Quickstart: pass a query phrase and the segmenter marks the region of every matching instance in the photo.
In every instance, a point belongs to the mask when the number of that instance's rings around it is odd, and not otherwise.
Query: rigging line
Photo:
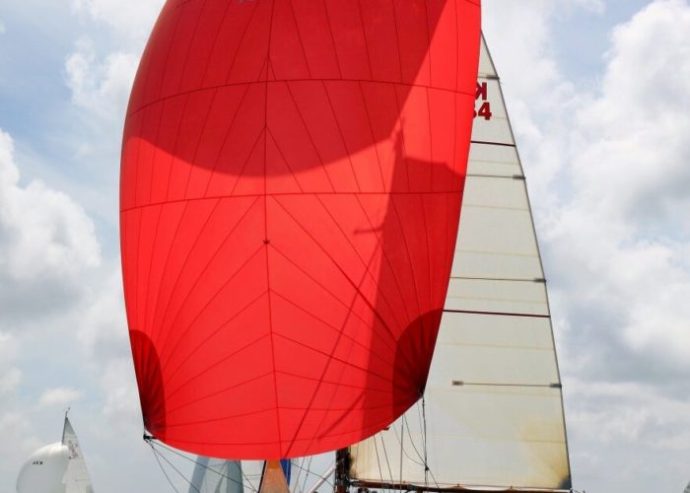
[[[329,484],[329,486],[335,486],[329,480],[329,479],[336,469],[336,464],[334,463],[321,478],[315,485],[313,485],[309,491],[309,493],[318,493],[317,489],[324,483]]]
[[[436,487],[441,487],[435,476],[428,465],[427,448],[427,442],[426,419],[424,411],[418,402],[415,406],[418,412],[417,413],[419,421],[419,425],[420,429],[423,429],[424,451],[425,453],[424,464],[419,464],[425,466],[425,482],[426,480],[426,473],[428,472],[431,476],[431,478]],[[418,456],[422,458],[417,449],[414,445],[414,441],[410,431],[409,430],[409,423],[408,425],[408,435]],[[428,487],[428,483],[424,485]]]
[[[248,486],[251,491],[255,492],[258,490],[254,486],[245,475],[248,485],[244,483],[208,467],[209,466],[203,466],[207,469],[211,470],[217,474],[224,477],[226,479],[244,487]],[[196,465],[197,461],[186,455],[181,453],[174,449],[166,445],[161,442],[160,441],[157,445],[182,458]]]
[[[148,442],[151,448],[155,458],[160,468],[171,487],[176,493],[180,493],[179,492],[171,480],[160,461],[158,454],[153,445],[152,442]]]
[[[426,396],[422,395],[422,411],[423,433],[423,441],[424,463],[424,468],[425,486],[428,486],[428,477],[430,469],[428,463],[427,433],[427,425],[425,403],[425,397]]]
[[[307,476],[311,475],[316,477],[321,480],[328,483],[330,485],[332,485],[332,481],[331,483],[328,478],[328,474],[324,475],[319,474],[315,472],[311,471],[311,469],[305,469],[305,472]],[[296,464],[293,463],[293,466],[298,468],[298,469],[302,468]],[[331,467],[329,470],[332,469]]]
[[[297,488],[299,485],[300,478],[302,470],[303,469],[299,468],[298,469],[293,481],[294,482],[296,491],[298,491]],[[305,460],[306,459],[302,457],[296,460],[291,460],[291,464],[296,464],[297,460],[301,461],[302,467],[303,465]]]
[[[380,454],[379,454],[377,438],[376,434],[373,438],[374,448],[376,459],[377,466],[379,473],[379,478],[380,476],[382,482],[384,481],[383,472],[381,465]]]
[[[411,428],[407,422],[407,417],[403,414],[402,420],[407,426],[407,434],[410,439],[411,444],[418,458],[423,461],[424,460],[422,455],[419,451],[415,444],[410,430]],[[420,466],[424,467],[424,463],[410,456],[408,452],[403,449],[404,455],[412,462]],[[402,446],[402,440],[398,436],[394,428],[394,431],[396,438]],[[401,425],[401,437],[405,432],[404,426]]]
[[[394,481],[392,470],[390,462],[385,444],[383,437],[381,437],[382,447],[384,452],[384,456],[386,460],[386,463],[391,482],[393,483]]]
[[[321,477],[323,476],[311,470],[311,464],[306,468],[297,464],[294,462],[292,462],[292,466],[298,469],[299,470],[303,470],[307,476],[315,476],[319,478],[323,478]]]
[[[305,474],[305,475],[302,487],[302,491],[306,491],[306,487],[308,479],[309,474]],[[306,467],[306,470],[310,470],[312,465],[313,456],[309,456],[309,461]]]
[[[400,455],[399,478],[399,488],[402,492],[403,476],[403,465],[404,443],[404,435],[405,419],[402,420],[401,426],[401,430],[400,451],[401,449]]]
[[[198,462],[185,454],[181,453],[173,448],[168,446],[162,442],[155,442],[151,441],[152,445],[154,443],[159,447],[164,449],[196,465]],[[223,474],[218,471],[207,466],[202,466],[229,480],[235,483],[244,487],[248,487],[245,483]],[[248,478],[243,474],[246,480],[251,491],[256,492],[257,490]]]
[[[201,493],[199,489],[174,465],[171,461],[162,454],[160,454],[160,456],[177,474],[195,490],[198,492],[196,493]],[[152,447],[154,446],[152,441],[151,440]]]

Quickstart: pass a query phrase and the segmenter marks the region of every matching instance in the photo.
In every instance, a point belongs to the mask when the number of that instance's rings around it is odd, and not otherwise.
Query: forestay
[[[482,45],[473,136],[458,239],[444,315],[425,393],[425,410],[420,401],[389,429],[351,448],[352,462],[350,476],[355,482],[402,483],[434,487],[501,488],[568,490],[571,484],[560,383],[545,282],[522,169],[494,65],[483,40]]]

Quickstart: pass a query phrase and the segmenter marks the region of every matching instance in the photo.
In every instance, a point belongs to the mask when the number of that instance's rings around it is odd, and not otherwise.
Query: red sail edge
[[[121,173],[121,249],[128,323],[145,427],[157,438],[174,447],[211,457],[273,459],[307,455],[340,448],[368,437],[391,423],[419,398],[426,381],[447,288],[457,230],[470,137],[480,38],[480,0],[225,0],[168,0],[149,40],[132,91],[124,133]]]

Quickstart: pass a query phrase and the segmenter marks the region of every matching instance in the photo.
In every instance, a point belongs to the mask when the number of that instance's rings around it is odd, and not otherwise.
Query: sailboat
[[[259,492],[284,492],[290,487],[278,460],[325,454],[337,460],[308,491],[321,487],[335,470],[336,489],[471,490],[485,488],[560,491],[570,488],[560,388],[543,277],[522,172],[494,70],[480,36],[480,6],[477,0],[342,1],[243,0],[219,2],[167,0],[149,41],[132,90],[124,131],[121,176],[121,247],[126,308],[146,440],[198,455],[199,477],[215,456],[228,468],[236,461],[265,460]],[[477,81],[481,45],[482,78]]]
[[[18,493],[93,493],[92,485],[76,434],[67,416],[65,416],[62,438],[60,442],[47,445],[34,452],[23,465],[18,476],[16,489]]]

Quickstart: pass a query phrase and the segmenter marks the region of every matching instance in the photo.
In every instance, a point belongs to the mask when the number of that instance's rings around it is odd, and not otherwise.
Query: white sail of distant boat
[[[244,493],[244,489],[242,471],[242,467],[240,461],[234,461],[198,456],[190,484],[189,493]]]
[[[524,177],[496,71],[484,40],[482,40],[475,120],[457,245],[445,309],[423,400],[416,404],[389,428],[348,449],[343,483],[353,487],[415,490],[454,489],[463,491],[490,488],[494,491],[570,491],[571,485],[559,371],[557,364],[546,287]]]
[[[197,456],[189,485],[189,493],[241,493],[260,490],[266,463],[262,461],[244,461],[230,460],[201,456]],[[280,472],[287,484],[292,486],[290,490],[296,489],[298,484],[292,485],[292,481],[300,479],[301,473],[293,478],[292,471],[293,465],[297,467],[300,473],[304,471],[308,478],[302,478],[302,489],[306,488],[307,484],[312,485],[315,481],[313,477],[314,473],[307,471],[295,461],[289,460],[282,460],[278,463]]]
[[[40,448],[29,457],[21,469],[17,481],[17,493],[93,493],[92,485],[76,434],[67,416],[65,417],[62,440],[58,442]]]

